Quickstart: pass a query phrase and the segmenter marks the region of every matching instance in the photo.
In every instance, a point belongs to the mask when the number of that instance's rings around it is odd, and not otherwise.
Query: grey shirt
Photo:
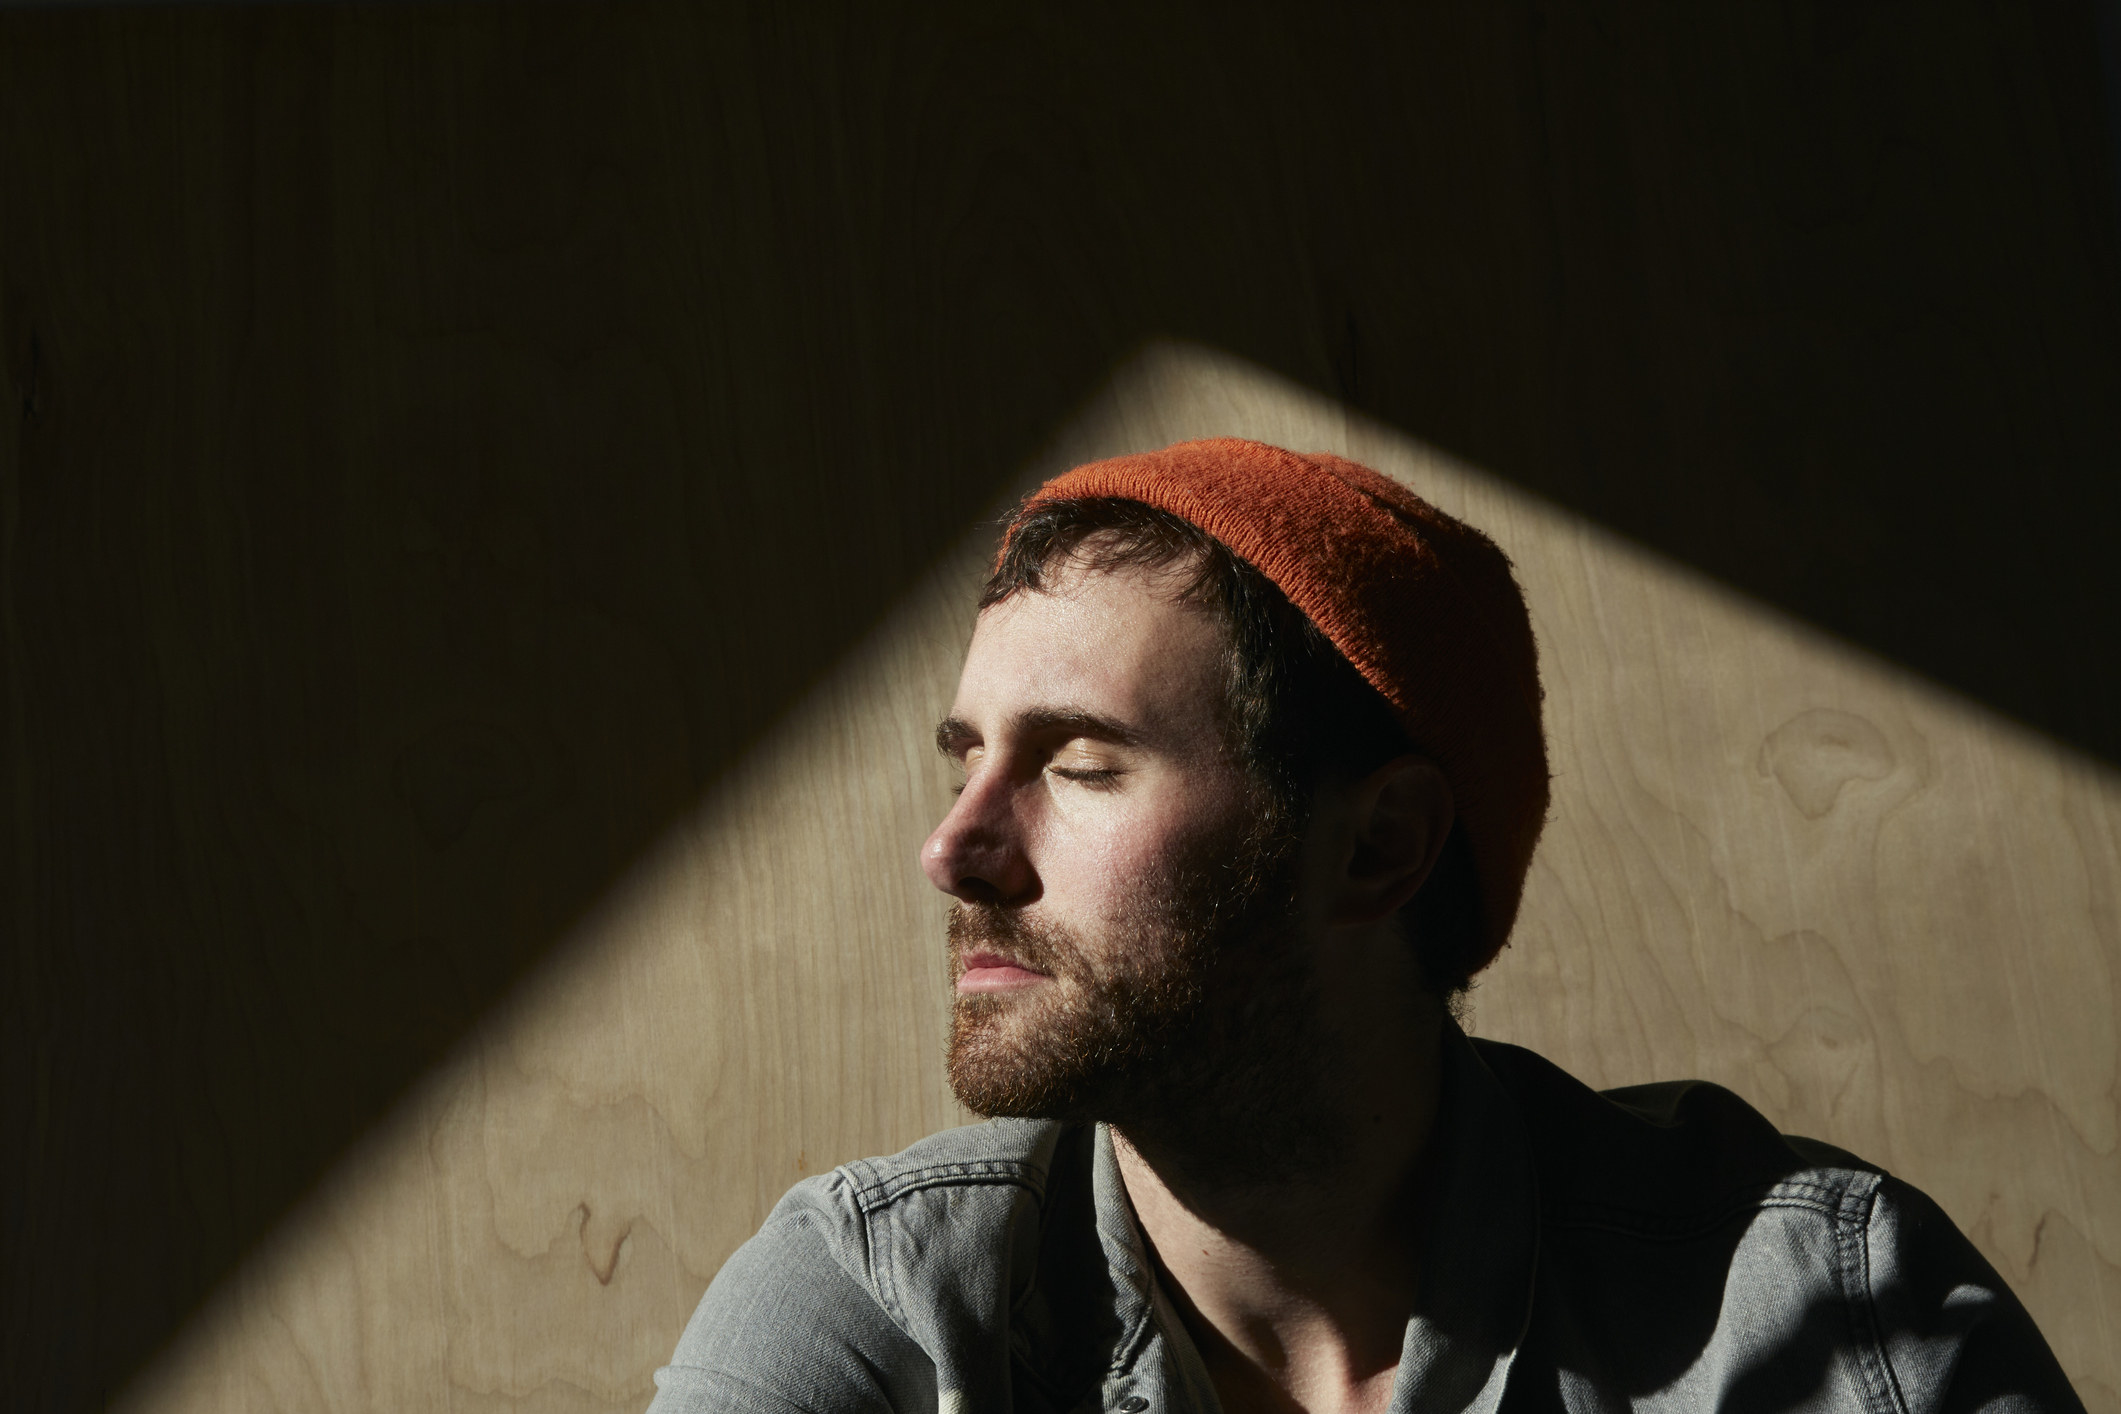
[[[1595,1093],[1529,1051],[1447,1034],[1434,1202],[1425,1217],[1421,1300],[1409,1320],[1391,1406],[1394,1411],[1808,1409],[1920,1414],[1934,1410],[2082,1410],[2023,1306],[1950,1221],[1921,1193],[1840,1150],[1782,1134],[1725,1089],[1694,1081]],[[890,1158],[862,1160],[797,1185],[714,1279],[658,1383],[651,1414],[691,1411],[1118,1411],[1122,1414],[1208,1414],[1220,1405],[1185,1327],[1157,1283],[1103,1127],[1002,1120],[937,1134]]]

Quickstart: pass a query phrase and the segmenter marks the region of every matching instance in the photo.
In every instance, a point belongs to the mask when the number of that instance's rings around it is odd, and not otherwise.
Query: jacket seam
[[[992,1185],[1022,1187],[1042,1203],[1047,1175],[1043,1169],[1012,1160],[955,1162],[881,1176],[853,1188],[851,1196],[865,1214],[887,1207],[907,1195],[935,1187]]]
[[[1045,1170],[1006,1160],[954,1162],[875,1178],[863,1185],[849,1184],[849,1196],[856,1210],[871,1285],[886,1316],[910,1339],[919,1342],[894,1279],[892,1224],[876,1221],[897,1199],[935,1187],[966,1186],[1011,1186],[1025,1189],[1043,1210]],[[852,1180],[858,1167],[876,1173],[869,1161],[856,1161],[840,1171]],[[1012,1323],[1018,1303],[1010,1303]]]
[[[1157,1330],[1154,1301],[1156,1288],[1152,1285],[1132,1330],[1128,1332],[1121,1342],[1118,1355],[1108,1369],[1107,1379],[1126,1376],[1132,1371],[1151,1342]]]
[[[845,1182],[847,1200],[855,1207],[855,1230],[861,1234],[861,1260],[864,1272],[848,1272],[859,1283],[865,1278],[886,1318],[915,1344],[914,1329],[891,1277],[891,1233],[869,1219],[875,1216],[861,1204],[861,1190],[852,1182],[858,1169],[871,1167],[865,1159],[841,1167],[833,1176]],[[847,1266],[843,1258],[839,1266]]]
[[[1869,1236],[1877,1204],[1877,1186],[1874,1182],[1866,1192],[1854,1196],[1836,1229],[1843,1262],[1843,1278],[1856,1346],[1863,1351],[1866,1392],[1879,1414],[1908,1414],[1908,1407],[1884,1345],[1876,1309]]]
[[[1848,1189],[1814,1182],[1781,1180],[1769,1184],[1755,1185],[1730,1196],[1719,1207],[1678,1218],[1660,1219],[1636,1209],[1613,1206],[1580,1204],[1548,1214],[1547,1225],[1559,1230],[1585,1229],[1612,1232],[1645,1240],[1671,1242],[1692,1240],[1720,1228],[1746,1213],[1778,1208],[1804,1209],[1832,1217],[1841,1217],[1849,1194]]]
[[[913,1333],[909,1314],[905,1310],[895,1283],[891,1237],[889,1231],[878,1231],[877,1226],[867,1221],[866,1213],[864,1227],[871,1256],[873,1277],[882,1303],[891,1319],[911,1337]]]

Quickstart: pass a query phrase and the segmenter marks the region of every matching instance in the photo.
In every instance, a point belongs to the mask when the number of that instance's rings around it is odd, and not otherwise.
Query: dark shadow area
[[[1321,390],[2107,761],[2121,760],[2121,383],[2113,184],[2090,9],[1963,2],[1898,11],[1830,5],[1357,7],[1293,12],[1070,7],[1042,21],[957,11],[629,4],[0,10],[0,644],[5,677],[4,1318],[0,1383],[17,1409],[97,1408],[331,1163],[959,532],[1117,359],[1154,334],[1216,343]]]

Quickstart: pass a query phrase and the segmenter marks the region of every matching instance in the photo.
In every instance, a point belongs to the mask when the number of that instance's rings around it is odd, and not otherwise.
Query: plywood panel
[[[0,4],[0,927],[0,1187],[22,1223],[0,1224],[0,1384],[35,1409],[98,1409],[270,1231],[342,1158],[448,1054],[663,836],[755,762],[754,745],[948,550],[971,515],[1142,338],[1172,333],[1234,351],[2089,748],[2121,760],[2121,656],[2085,648],[2120,638],[2121,287],[2104,113],[2085,6],[1954,0],[1924,8],[1415,5],[1014,7],[565,0],[510,4],[11,5]],[[1837,706],[1873,726],[1823,831],[1916,760],[1896,718]],[[428,1333],[468,1360],[506,1305],[448,1324],[425,1257],[396,1272]],[[1840,719],[1811,718],[1778,741],[1768,772],[1816,802],[1842,767],[1807,766]],[[768,851],[728,877],[840,918],[838,896]],[[605,1272],[622,1203],[586,1201],[573,1240]],[[828,1116],[839,1092],[795,1089],[783,1107]],[[316,1389],[358,1399],[357,1370],[335,1363]],[[1773,931],[1795,925],[1746,898],[1731,906]]]
[[[1475,992],[1475,1030],[1535,1047],[1596,1085],[1700,1075],[1731,1085],[1782,1124],[1881,1161],[1936,1196],[2026,1298],[2092,1410],[2121,1411],[2121,1148],[2116,1135],[2121,999],[2121,782],[2110,772],[1698,578],[1422,445],[1222,354],[1167,346],[1130,363],[1026,472],[1185,437],[1230,432],[1363,458],[1493,532],[1517,562],[1542,646],[1556,801],[1513,945]],[[950,694],[988,541],[976,533],[634,875],[521,1002],[481,1030],[134,1389],[129,1408],[154,1411],[619,1410],[639,1407],[706,1280],[794,1178],[962,1120],[942,1080],[942,901],[917,875],[914,849],[947,804],[948,775],[925,743]]]

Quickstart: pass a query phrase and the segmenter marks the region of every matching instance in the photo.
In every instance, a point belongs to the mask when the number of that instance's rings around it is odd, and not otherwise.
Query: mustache
[[[946,933],[952,965],[959,968],[967,955],[984,951],[996,952],[1030,968],[1054,976],[1075,968],[1079,950],[1064,929],[1026,917],[1021,912],[992,904],[959,902],[949,910]]]

